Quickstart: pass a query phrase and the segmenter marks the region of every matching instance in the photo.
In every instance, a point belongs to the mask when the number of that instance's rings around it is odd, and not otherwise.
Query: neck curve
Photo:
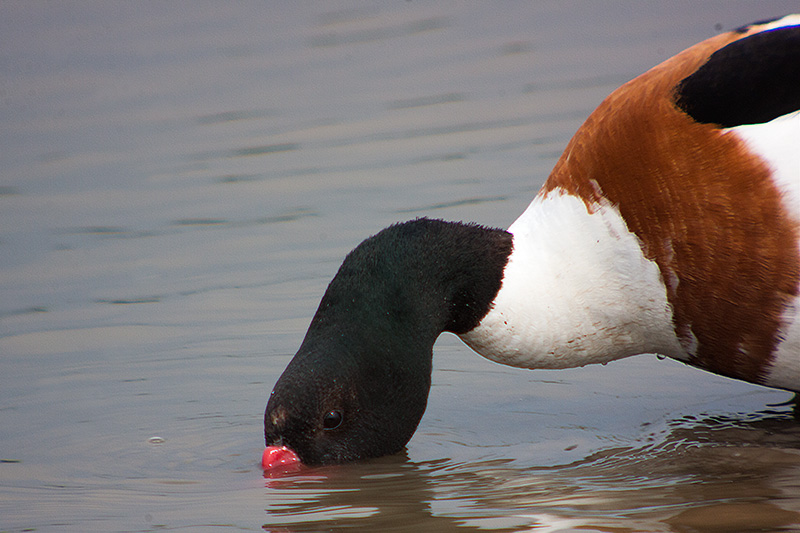
[[[468,224],[422,218],[389,227],[363,242],[348,255],[329,286],[311,323],[307,337],[330,336],[335,334],[348,337],[350,342],[361,340],[359,336],[374,337],[379,330],[386,335],[384,341],[390,344],[410,342],[432,346],[439,334],[445,331],[461,334],[473,329],[487,313],[502,284],[503,272],[512,250],[512,236],[507,231]]]

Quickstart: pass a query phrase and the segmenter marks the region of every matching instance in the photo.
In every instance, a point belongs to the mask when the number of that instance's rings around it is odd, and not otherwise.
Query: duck
[[[298,351],[275,384],[264,411],[264,470],[296,464],[315,465],[344,463],[399,453],[412,437],[424,413],[431,384],[433,345],[440,334],[451,331],[481,356],[501,364],[528,369],[557,369],[604,363],[639,354],[659,354],[717,374],[768,387],[800,392],[800,14],[746,25],[699,42],[618,88],[595,109],[572,137],[540,191],[509,229],[423,218],[395,224],[364,240],[345,259],[327,288]]]

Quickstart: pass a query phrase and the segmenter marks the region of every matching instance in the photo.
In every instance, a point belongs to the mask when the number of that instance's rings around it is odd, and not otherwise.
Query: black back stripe
[[[677,85],[675,99],[677,106],[698,122],[716,124],[722,127],[734,127],[739,125],[764,123],[791,112],[800,110],[800,25],[761,32],[736,41],[715,52],[706,63]]]

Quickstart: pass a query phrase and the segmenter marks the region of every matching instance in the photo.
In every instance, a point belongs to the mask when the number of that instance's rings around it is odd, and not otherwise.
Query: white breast
[[[733,134],[745,141],[749,149],[763,159],[769,166],[772,171],[772,178],[783,194],[786,209],[795,219],[800,220],[800,144],[800,110],[783,116],[766,123],[739,126],[725,130],[729,134]]]
[[[673,330],[671,310],[657,265],[644,257],[638,239],[630,232],[616,209],[608,205],[595,205],[591,214],[582,199],[552,190],[547,196],[537,196],[524,213],[509,229],[514,238],[514,249],[505,270],[502,286],[490,311],[478,326],[460,337],[471,347],[485,357],[502,364],[527,368],[565,368],[605,362],[640,353],[658,353],[686,360],[689,356],[682,348]]]

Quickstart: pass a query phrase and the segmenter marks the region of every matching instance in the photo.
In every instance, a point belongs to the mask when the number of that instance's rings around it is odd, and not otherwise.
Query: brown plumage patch
[[[659,265],[671,305],[676,333],[691,356],[690,363],[717,373],[753,382],[762,381],[780,334],[782,313],[800,285],[800,259],[797,251],[798,229],[781,204],[781,198],[766,164],[748,151],[742,141],[710,124],[698,124],[674,105],[674,86],[705,62],[713,51],[748,34],[731,32],[711,38],[681,53],[619,88],[597,108],[573,137],[544,186],[542,195],[558,187],[585,200],[589,209],[603,197],[618,208],[628,226],[641,240],[644,254]]]

